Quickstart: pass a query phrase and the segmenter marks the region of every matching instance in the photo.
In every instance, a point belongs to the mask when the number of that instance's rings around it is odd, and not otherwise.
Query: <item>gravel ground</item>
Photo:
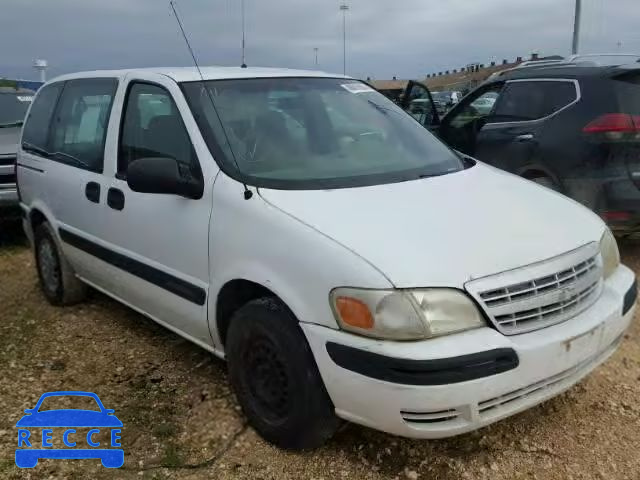
[[[94,292],[84,305],[62,309],[49,306],[38,290],[33,259],[20,234],[0,227],[0,301],[0,479],[32,478],[79,479],[89,478],[196,479],[214,478],[295,479],[564,479],[640,479],[640,327],[636,321],[616,354],[581,383],[564,394],[533,409],[473,433],[441,441],[415,441],[391,436],[354,425],[346,425],[325,447],[306,453],[283,452],[265,443],[245,424],[228,384],[225,365],[197,347],[104,296]],[[106,470],[95,460],[43,460],[31,471],[16,469],[13,458],[16,440],[15,424],[25,408],[31,408],[42,393],[54,390],[85,390],[97,392],[107,408],[112,408],[123,422],[122,439],[126,465],[118,470]],[[640,244],[624,244],[621,248],[624,262],[638,272],[640,268]]]

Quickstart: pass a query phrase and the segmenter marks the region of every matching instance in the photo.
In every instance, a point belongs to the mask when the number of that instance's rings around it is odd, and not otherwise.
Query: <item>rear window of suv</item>
[[[640,71],[632,71],[632,72],[615,77],[615,90],[619,108],[621,113],[627,113],[635,115],[640,115]]]
[[[577,89],[573,80],[527,80],[525,81],[516,81],[507,83],[499,98],[491,121],[496,122],[506,122],[529,121],[541,119],[555,113],[573,102],[577,99]]]

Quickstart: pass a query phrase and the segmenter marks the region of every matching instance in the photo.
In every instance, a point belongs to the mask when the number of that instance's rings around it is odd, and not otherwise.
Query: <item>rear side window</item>
[[[29,114],[25,125],[23,131],[22,141],[28,146],[35,147],[42,150],[47,150],[47,140],[50,122],[64,83],[60,82],[47,85],[41,88],[36,97]]]
[[[104,147],[109,117],[113,99],[117,86],[117,81],[113,79],[96,78],[67,81],[56,110],[50,134],[50,152],[53,159],[65,163],[92,171],[101,172],[103,167]]]
[[[569,105],[577,99],[577,91],[574,82],[570,81],[520,81],[507,83],[497,103],[492,119],[495,122],[522,121],[531,121],[546,117]]]
[[[128,93],[122,122],[118,161],[118,173],[125,175],[130,163],[140,158],[153,158],[162,157],[175,159],[181,168],[186,168],[196,179],[201,176],[199,164],[182,117],[169,92],[160,86],[146,83],[133,83]]]
[[[627,113],[635,115],[640,115],[640,72],[634,71],[632,72],[621,76],[615,77],[615,89],[620,113]]]

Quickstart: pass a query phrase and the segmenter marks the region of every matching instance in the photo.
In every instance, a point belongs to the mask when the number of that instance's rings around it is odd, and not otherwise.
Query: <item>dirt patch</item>
[[[61,309],[49,306],[39,292],[31,253],[19,235],[12,235],[0,251],[0,478],[67,478],[182,479],[229,478],[277,479],[287,478],[340,479],[543,479],[640,479],[640,327],[634,323],[617,353],[579,385],[549,402],[482,430],[451,439],[439,441],[414,441],[347,424],[326,446],[312,452],[294,453],[279,450],[261,440],[245,423],[230,389],[224,364],[202,350],[125,307],[96,292],[81,306]],[[104,469],[97,460],[56,461],[43,459],[32,471],[17,470],[13,460],[16,438],[15,424],[25,408],[33,407],[42,392],[57,390],[86,390],[96,392],[123,422],[122,439],[126,464],[118,471]],[[622,244],[624,262],[637,272],[640,268],[640,244]]]

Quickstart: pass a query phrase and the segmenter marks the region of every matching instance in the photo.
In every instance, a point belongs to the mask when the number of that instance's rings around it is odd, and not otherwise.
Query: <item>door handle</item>
[[[100,197],[100,191],[101,189],[99,184],[95,182],[90,182],[86,184],[85,191],[85,195],[88,200],[94,203],[99,203]]]
[[[530,141],[534,139],[534,135],[532,134],[523,134],[516,136],[514,140],[522,142],[526,141]]]
[[[125,199],[124,194],[121,190],[114,188],[109,188],[107,196],[107,203],[110,208],[117,210],[123,210],[125,205]]]

